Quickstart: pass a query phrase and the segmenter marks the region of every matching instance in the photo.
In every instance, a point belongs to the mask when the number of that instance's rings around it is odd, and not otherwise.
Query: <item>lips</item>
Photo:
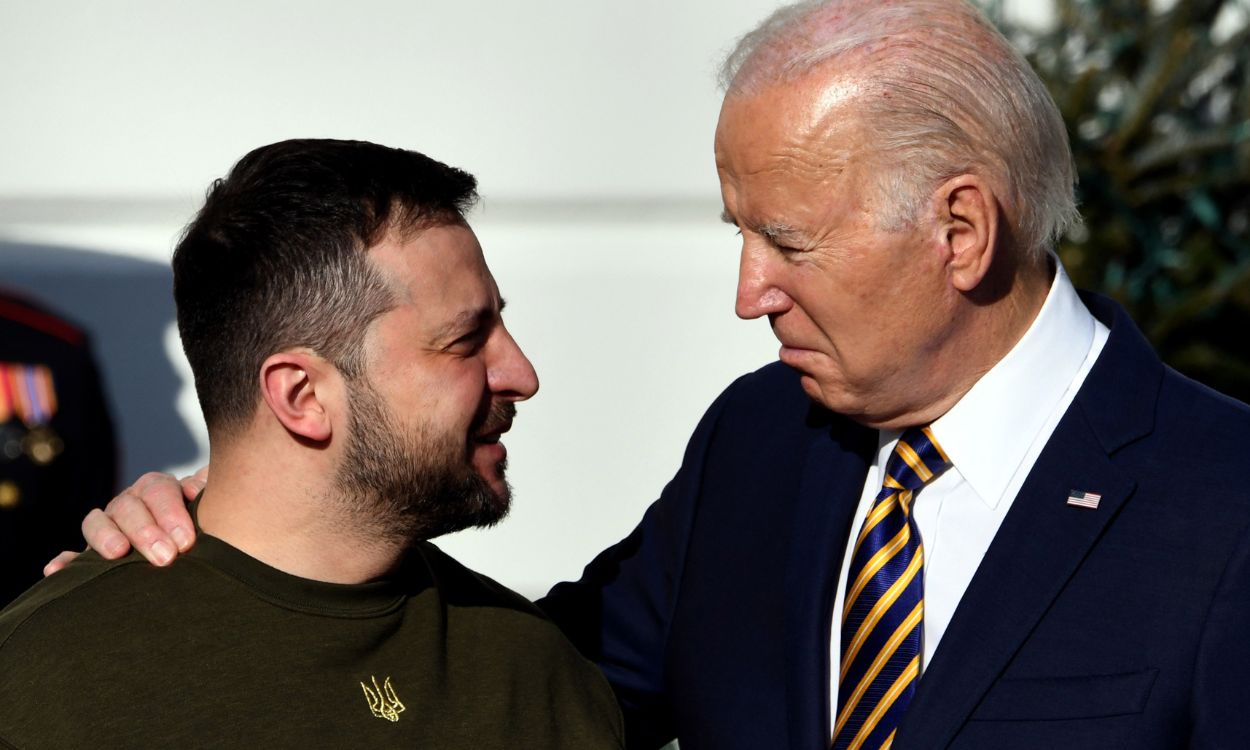
[[[480,430],[474,434],[473,441],[480,443],[498,443],[502,434],[508,432],[511,428],[516,411],[515,403],[509,402],[495,402],[491,407],[485,423]]]
[[[497,443],[501,439],[501,435],[511,429],[511,422],[499,428],[491,431],[478,434],[474,438],[475,441],[481,443]]]
[[[781,362],[802,373],[808,372],[812,364],[812,357],[816,354],[811,350],[787,345],[783,343],[778,352],[778,358]]]
[[[798,343],[788,330],[783,330],[777,321],[773,321],[772,328],[772,332],[777,340],[784,348],[792,350],[803,350],[807,348]]]

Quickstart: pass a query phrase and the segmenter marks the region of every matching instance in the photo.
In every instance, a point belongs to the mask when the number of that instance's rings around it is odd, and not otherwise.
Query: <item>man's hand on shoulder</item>
[[[82,532],[89,546],[106,559],[116,559],[128,553],[132,546],[153,564],[160,566],[168,565],[179,553],[187,551],[194,543],[196,533],[185,502],[195,498],[207,483],[209,466],[205,466],[194,474],[180,481],[168,474],[153,472],[141,476],[135,483],[109,502],[105,508],[92,510],[83,521]],[[50,575],[61,569],[80,553],[65,550],[45,566],[44,575]]]

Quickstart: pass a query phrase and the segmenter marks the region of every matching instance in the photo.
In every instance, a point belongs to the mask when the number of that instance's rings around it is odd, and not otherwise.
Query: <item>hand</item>
[[[83,535],[92,549],[106,559],[116,559],[128,553],[132,545],[154,565],[167,565],[181,552],[186,552],[194,543],[195,531],[184,501],[194,499],[207,483],[209,466],[205,466],[191,476],[178,481],[171,475],[153,472],[144,475],[110,502],[104,510],[94,509],[84,520],[82,526]],[[59,554],[45,566],[44,575],[49,575],[61,569],[80,553],[66,551]]]

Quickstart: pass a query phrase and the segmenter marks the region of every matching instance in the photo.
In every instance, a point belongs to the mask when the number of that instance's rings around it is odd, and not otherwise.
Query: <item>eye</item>
[[[755,231],[775,250],[784,256],[800,254],[807,250],[807,243],[800,233],[785,225],[768,224]]]
[[[489,335],[488,327],[480,326],[453,341],[448,347],[449,350],[458,353],[471,355],[481,349]]]
[[[765,235],[766,240],[776,251],[783,255],[793,255],[805,252],[803,248],[788,244],[775,237]]]

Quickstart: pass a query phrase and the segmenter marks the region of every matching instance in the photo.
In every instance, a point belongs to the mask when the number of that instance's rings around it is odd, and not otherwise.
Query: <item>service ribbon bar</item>
[[[19,363],[0,363],[0,424],[7,422],[15,415],[29,428],[46,425],[56,413],[57,403],[51,369],[45,365],[35,365]]]

